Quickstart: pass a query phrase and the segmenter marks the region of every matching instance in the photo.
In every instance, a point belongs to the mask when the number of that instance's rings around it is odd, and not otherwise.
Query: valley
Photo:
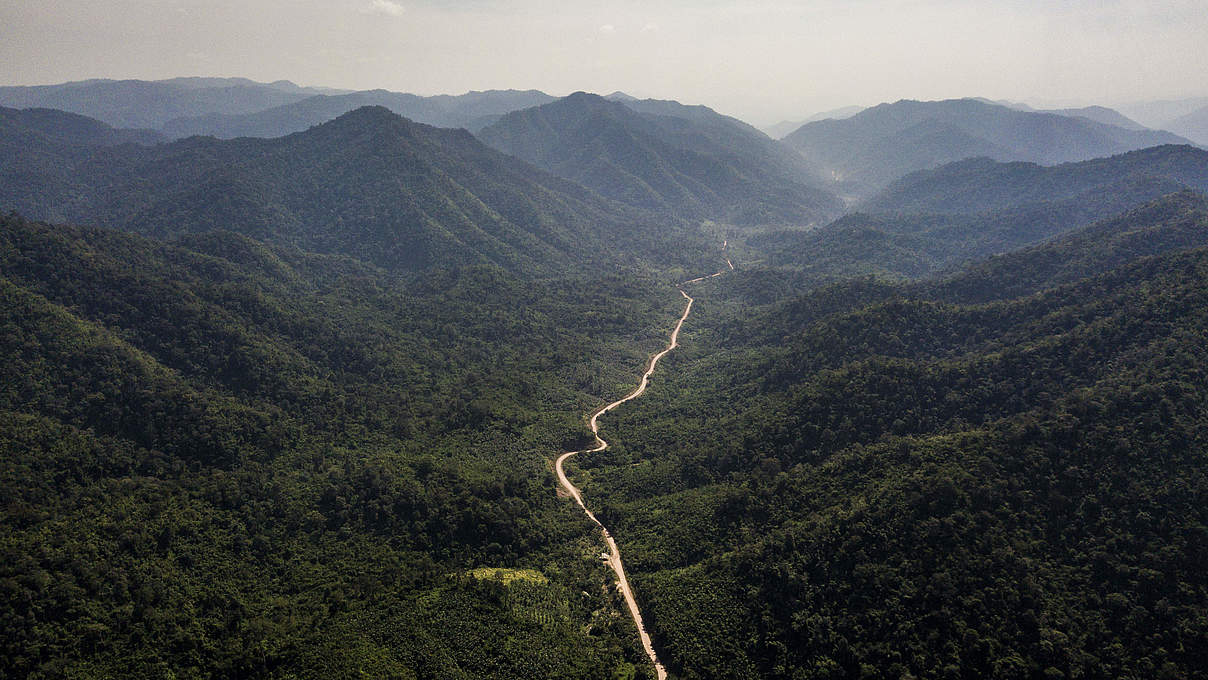
[[[340,90],[238,79],[185,78],[0,87],[0,603],[0,667],[15,678],[583,678],[588,680],[1204,678],[1208,627],[1208,150],[1103,106],[1046,108],[986,99],[906,100],[832,110],[772,138],[736,117],[666,99],[500,90],[425,96],[382,90]]]
[[[609,444],[599,436],[598,418],[617,407],[640,396],[645,392],[658,361],[677,347],[679,334],[691,311],[694,300],[683,290],[683,286],[725,274],[723,270],[716,273],[682,282],[677,288],[687,302],[681,315],[671,333],[667,347],[650,358],[649,363],[636,388],[624,397],[599,408],[589,415],[588,424],[596,441],[595,447],[579,451],[563,453],[555,460],[555,470],[560,485],[576,502],[590,519],[599,526],[609,549],[607,560],[617,579],[617,588],[621,592],[639,635],[643,648],[654,666],[659,680],[666,678],[666,671],[658,659],[643,621],[638,604],[629,585],[618,545],[607,529],[586,506],[579,490],[568,479],[564,470],[565,461],[578,454],[599,452],[607,448]],[[724,256],[728,241],[722,244],[722,254],[730,270],[735,268],[728,258]]]

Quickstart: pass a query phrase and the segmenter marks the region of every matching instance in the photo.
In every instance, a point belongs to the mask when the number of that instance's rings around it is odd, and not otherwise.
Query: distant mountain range
[[[1190,98],[1161,100],[1141,101],[1122,104],[1115,107],[1122,113],[1148,127],[1156,129],[1170,129],[1167,127],[1172,121],[1189,114],[1201,108],[1208,107],[1208,97],[1192,97]]]
[[[587,93],[578,93],[548,104],[511,113],[479,132],[480,138],[497,149],[589,187],[605,196],[639,207],[662,210],[695,219],[705,218],[742,224],[757,223],[804,224],[827,221],[842,211],[842,203],[811,180],[809,170],[799,157],[750,126],[701,106],[691,107],[674,102],[625,98],[618,102]]]
[[[1164,125],[1166,129],[1183,136],[1200,145],[1208,146],[1208,105],[1170,121]]]
[[[523,91],[513,90],[474,92],[456,96],[446,95],[426,97],[383,90],[374,90],[335,95],[319,95],[256,112],[239,114],[214,113],[178,118],[164,123],[163,130],[166,135],[176,138],[198,135],[208,135],[221,138],[250,137],[279,137],[320,124],[363,106],[382,106],[414,121],[445,128],[463,128],[476,131],[496,120],[505,113],[550,102],[554,97],[535,90]]]
[[[868,273],[891,277],[918,278],[976,259],[1031,245],[1114,216],[1174,192],[1208,192],[1208,151],[1188,146],[1160,146],[1104,159],[1048,167],[1022,162],[1002,163],[983,158],[955,162],[935,170],[914,172],[861,206],[861,210],[814,231],[769,233],[750,242],[768,252],[769,263],[800,268],[810,277],[821,281]]]
[[[1099,122],[1087,117],[1024,111],[975,99],[926,102],[905,100],[873,107],[847,119],[819,121],[805,125],[783,140],[802,154],[825,177],[847,194],[866,195],[910,172],[966,158],[983,156],[1002,161],[1020,160],[1049,164],[1084,160],[1162,144],[1181,144],[1189,141],[1168,132],[1126,128]]]
[[[204,113],[231,114],[248,113],[301,100],[331,90],[299,87],[288,80],[265,84],[241,78],[178,78],[158,81],[126,80],[92,80],[42,86],[0,86],[0,105],[15,108],[52,108],[85,115],[116,127],[159,129],[172,119]]]
[[[793,121],[786,120],[762,129],[772,139],[780,139],[795,131],[803,125],[808,123],[822,120],[833,119],[839,120],[848,118],[862,111],[867,107],[853,105],[817,113],[807,118]]]
[[[0,205],[31,217],[114,227],[160,237],[225,229],[315,252],[348,255],[395,270],[489,262],[513,271],[552,272],[586,263],[665,254],[675,259],[694,251],[675,221],[634,211],[489,148],[463,130],[440,129],[409,121],[382,107],[365,107],[304,132],[273,140],[195,138],[151,147],[90,145],[87,139],[62,140],[24,128],[1,128],[3,148],[11,150],[0,167]],[[112,130],[96,123],[95,135],[112,136]]]
[[[383,106],[412,120],[440,127],[464,127],[476,131],[507,112],[551,102],[555,97],[536,91],[503,90],[427,97],[383,90],[357,91],[302,87],[288,81],[261,83],[241,78],[193,78],[152,81],[130,80],[91,80],[43,86],[0,86],[0,105],[15,108],[50,108],[86,115],[115,127],[156,129],[172,139],[202,134],[221,138],[250,137],[279,137],[324,123],[352,110],[369,105]]]

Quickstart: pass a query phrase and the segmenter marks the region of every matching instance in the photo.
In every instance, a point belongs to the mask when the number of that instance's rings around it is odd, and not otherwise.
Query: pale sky
[[[560,96],[581,89],[701,103],[759,125],[852,104],[870,105],[883,101],[978,96],[1044,105],[1111,104],[1137,100],[1208,95],[1208,0],[808,0],[804,1],[676,0],[621,1],[547,0],[0,0],[0,84],[44,84],[95,77],[155,79],[186,75],[239,76],[352,89],[381,88],[420,94],[459,93],[474,89],[535,88]]]

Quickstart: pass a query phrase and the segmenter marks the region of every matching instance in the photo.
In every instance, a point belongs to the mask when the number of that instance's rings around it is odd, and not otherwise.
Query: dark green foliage
[[[1020,296],[1101,273],[1140,257],[1208,245],[1208,200],[1203,195],[1184,191],[1147,204],[1125,214],[1100,223],[1052,243],[1036,246],[990,259],[972,266],[958,275],[934,286],[938,295],[965,302],[978,302]]]
[[[1030,163],[1003,163],[984,158],[975,158],[912,174],[894,183],[863,205],[864,209],[875,212],[976,214],[1033,204],[1059,202],[1084,196],[1119,194],[1122,186],[1144,188],[1147,182],[1161,182],[1208,193],[1208,151],[1188,146],[1165,145],[1087,161],[1047,167]]]
[[[170,245],[115,231],[53,226],[5,217],[0,226],[0,498],[4,499],[0,529],[0,663],[13,677],[211,676],[601,678],[642,658],[632,630],[607,594],[593,526],[557,497],[545,459],[583,436],[582,412],[621,391],[673,321],[679,304],[673,288],[638,275],[535,282],[487,266],[433,271],[412,281],[349,259],[305,254],[228,232],[203,233]],[[481,567],[534,569],[535,583],[499,584],[466,571]]]
[[[1202,197],[1181,193],[1069,237],[976,267],[945,282],[897,286],[861,280],[829,287],[788,302],[743,311],[709,311],[708,299],[735,299],[726,289],[741,277],[712,281],[679,353],[646,398],[610,417],[602,434],[617,446],[580,463],[592,474],[585,490],[622,544],[649,623],[665,660],[678,677],[821,677],[1096,678],[1203,677],[1208,648],[1208,580],[1201,566],[1208,534],[1208,375],[1208,249],[1208,217]]]
[[[395,270],[491,263],[513,271],[549,274],[640,257],[695,264],[706,253],[698,235],[683,224],[612,204],[581,188],[485,147],[464,130],[443,130],[412,123],[380,107],[366,107],[312,130],[276,140],[194,138],[153,148],[109,147],[86,151],[17,134],[10,142],[27,148],[0,167],[0,203],[37,218],[87,222],[163,237],[223,229],[316,252],[345,254]]]
[[[509,114],[478,134],[484,141],[498,149],[588,187],[608,197],[642,208],[664,210],[690,218],[706,218],[742,224],[806,224],[827,221],[842,211],[842,201],[812,183],[801,160],[758,131],[702,107],[685,107],[674,102],[642,101],[619,102],[580,92],[555,102]]]

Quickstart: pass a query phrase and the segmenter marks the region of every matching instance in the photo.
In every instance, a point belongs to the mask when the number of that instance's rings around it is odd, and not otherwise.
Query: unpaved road
[[[570,494],[590,519],[599,526],[609,549],[608,562],[617,577],[618,589],[622,594],[639,634],[643,648],[655,667],[658,680],[665,680],[667,674],[652,645],[650,637],[644,625],[641,613],[628,582],[618,545],[608,530],[585,505],[580,492],[568,479],[564,470],[564,461],[577,454],[603,451],[609,444],[598,435],[598,418],[609,411],[640,396],[646,391],[650,378],[659,360],[678,346],[678,336],[685,321],[689,316],[694,300],[683,290],[682,286],[723,275],[726,269],[716,273],[682,282],[677,289],[688,302],[672,332],[667,347],[650,358],[649,363],[638,385],[632,392],[620,399],[598,409],[590,415],[589,425],[597,444],[589,449],[564,453],[556,459],[555,468],[558,480],[565,491]],[[724,255],[727,243],[722,244],[723,257],[730,270],[734,269],[733,264]]]

